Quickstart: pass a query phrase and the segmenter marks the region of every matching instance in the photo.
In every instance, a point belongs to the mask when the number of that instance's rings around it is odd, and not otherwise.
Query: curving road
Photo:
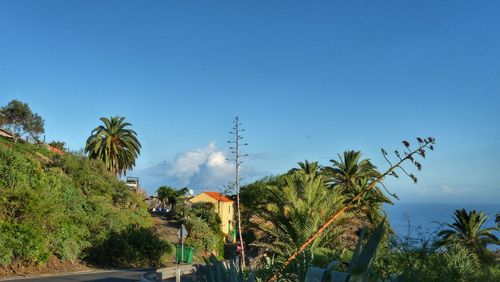
[[[69,274],[65,274],[54,276],[21,277],[12,278],[0,279],[1,282],[24,282],[22,281],[31,282],[76,282],[83,281],[106,282],[126,282],[139,281],[139,277],[148,270],[113,270],[109,271],[104,271],[88,273]]]

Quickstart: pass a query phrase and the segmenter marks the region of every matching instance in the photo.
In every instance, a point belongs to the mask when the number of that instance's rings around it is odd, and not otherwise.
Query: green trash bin
[[[184,246],[184,248],[183,249],[181,244],[177,244],[176,247],[176,262],[179,263],[184,263],[191,264],[192,262],[193,257],[194,249],[193,247]]]

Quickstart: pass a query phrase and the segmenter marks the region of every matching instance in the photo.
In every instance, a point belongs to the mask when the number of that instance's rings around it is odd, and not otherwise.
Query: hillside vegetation
[[[97,160],[92,160],[79,153],[67,153],[60,155],[51,152],[42,145],[22,144],[0,139],[0,243],[0,265],[5,266],[14,263],[28,265],[43,265],[51,258],[55,257],[62,261],[78,261],[83,260],[100,265],[129,266],[155,266],[161,264],[163,256],[172,249],[170,244],[159,239],[151,228],[152,222],[141,197],[130,190],[101,164]]]

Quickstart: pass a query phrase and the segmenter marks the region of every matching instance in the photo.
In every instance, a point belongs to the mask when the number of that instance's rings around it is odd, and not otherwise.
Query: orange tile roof
[[[64,151],[61,150],[52,146],[48,145],[47,146],[50,151],[51,151],[60,155],[64,155]]]
[[[214,199],[218,201],[225,202],[233,202],[233,200],[232,200],[226,196],[221,194],[217,192],[204,192],[202,193],[206,194]]]

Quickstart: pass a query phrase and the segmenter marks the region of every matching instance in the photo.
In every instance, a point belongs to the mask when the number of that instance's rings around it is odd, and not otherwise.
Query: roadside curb
[[[177,265],[175,266],[165,267],[154,270],[148,271],[142,274],[139,281],[142,282],[163,281],[171,278],[175,278],[177,273],[180,276],[193,274],[195,270],[195,265]]]

